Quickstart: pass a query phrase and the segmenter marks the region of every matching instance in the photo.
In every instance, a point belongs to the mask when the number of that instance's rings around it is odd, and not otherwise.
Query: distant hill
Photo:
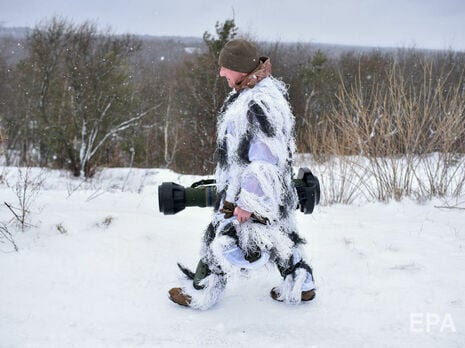
[[[31,30],[30,28],[26,27],[6,27],[0,26],[0,37],[9,37],[19,39],[24,39],[26,36]]]
[[[185,57],[191,54],[205,51],[206,47],[201,37],[194,37],[164,36],[138,35],[133,35],[137,38],[140,39],[143,45],[138,57],[144,61],[153,61],[162,60],[176,62],[183,61]],[[326,53],[330,57],[336,58],[340,55],[349,52],[365,53],[375,50],[382,52],[394,52],[399,48],[385,48],[354,46],[307,42],[300,43],[294,42],[261,42],[264,48],[279,44],[280,47],[289,48],[290,51],[297,47],[304,52],[308,52],[309,55],[319,49]],[[31,32],[32,28],[22,27],[6,27],[0,26],[0,56],[5,57],[8,64],[15,64],[25,57],[27,53],[24,45],[27,35]]]
[[[142,49],[138,56],[144,60],[149,60],[182,61],[186,55],[201,52],[207,50],[202,38],[192,37],[160,36],[138,35],[133,35],[142,42]],[[4,27],[0,26],[0,55],[6,58],[7,64],[15,64],[25,57],[27,53],[25,47],[25,41],[28,35],[32,30],[31,28],[21,27]]]
[[[27,35],[31,30],[30,28],[22,27],[4,27],[0,26],[0,56],[3,57],[8,65],[13,65],[20,61],[21,59],[25,58],[27,53],[24,45]]]

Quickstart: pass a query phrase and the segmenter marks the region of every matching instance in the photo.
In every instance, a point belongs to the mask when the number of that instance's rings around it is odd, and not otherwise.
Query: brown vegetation
[[[55,19],[50,23],[35,28],[24,44],[28,52],[17,65],[0,53],[0,124],[8,140],[5,153],[7,164],[27,164],[71,169],[75,174],[91,175],[97,166],[121,166],[166,167],[185,173],[210,174],[214,168],[213,158],[217,114],[228,91],[226,84],[218,78],[217,56],[224,43],[238,33],[233,20],[217,23],[215,35],[205,33],[202,43],[190,47],[170,39],[155,42],[146,38],[118,37],[98,32],[94,26],[87,24],[77,26]],[[264,54],[271,57],[274,75],[289,84],[289,95],[296,117],[296,134],[299,153],[309,153],[320,168],[326,202],[349,202],[359,195],[378,200],[397,199],[406,196],[418,198],[463,194],[465,187],[464,161],[465,141],[465,53],[420,51],[411,49],[359,51],[345,49],[338,52],[301,44],[257,43]]]

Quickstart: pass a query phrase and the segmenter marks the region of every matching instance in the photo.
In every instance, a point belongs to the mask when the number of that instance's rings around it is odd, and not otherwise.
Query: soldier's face
[[[237,87],[239,83],[240,83],[247,74],[245,73],[234,71],[224,67],[221,67],[220,70],[219,74],[221,77],[225,77],[228,82],[229,87],[233,88]]]

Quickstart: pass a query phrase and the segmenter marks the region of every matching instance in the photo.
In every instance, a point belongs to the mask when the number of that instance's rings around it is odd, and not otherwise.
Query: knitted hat
[[[239,72],[248,73],[252,72],[259,64],[259,55],[256,46],[249,42],[243,39],[233,39],[226,43],[220,53],[219,58],[219,66],[235,71]]]

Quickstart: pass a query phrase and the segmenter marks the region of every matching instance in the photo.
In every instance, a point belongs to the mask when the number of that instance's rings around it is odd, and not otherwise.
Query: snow
[[[167,297],[167,289],[179,285],[176,261],[195,268],[203,230],[211,213],[209,209],[189,208],[174,216],[164,216],[158,212],[157,185],[164,181],[173,181],[188,185],[199,178],[160,169],[104,169],[94,180],[83,182],[61,171],[48,171],[42,189],[31,211],[31,227],[22,232],[9,225],[19,248],[19,252],[12,252],[8,244],[0,244],[0,347],[306,347],[462,347],[465,343],[465,214],[463,210],[435,208],[444,203],[438,200],[420,204],[408,200],[390,203],[356,203],[349,205],[319,206],[312,215],[296,215],[300,232],[308,241],[306,248],[314,268],[318,296],[311,302],[295,307],[272,301],[268,291],[281,281],[277,270],[269,267],[238,274],[230,280],[222,301],[207,312],[176,306]],[[15,193],[0,181],[0,222],[8,222],[12,216],[2,202],[15,203]],[[5,168],[3,175],[9,183],[17,177],[16,168]],[[66,233],[57,231],[60,223]]]

